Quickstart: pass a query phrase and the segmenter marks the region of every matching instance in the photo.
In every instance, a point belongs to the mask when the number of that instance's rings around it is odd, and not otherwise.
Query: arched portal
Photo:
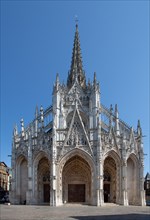
[[[116,184],[117,186],[116,179],[116,165],[115,160],[111,157],[109,156],[105,159],[104,164],[104,177],[103,182],[104,198],[104,202],[106,203],[110,202],[111,203],[116,203]]]
[[[89,165],[87,161],[80,156],[78,155],[74,155],[76,156],[71,157],[65,164],[63,168],[62,176],[63,194],[63,200],[64,202],[77,203],[90,203],[91,197],[91,170]]]
[[[26,156],[21,155],[17,160],[17,188],[18,202],[21,204],[25,204],[26,202],[26,195],[28,188],[28,176],[27,161],[25,157]]]
[[[136,199],[139,195],[137,194],[139,194],[139,190],[136,190],[140,187],[137,184],[136,179],[137,181],[137,175],[136,164],[136,160],[132,154],[128,159],[127,162],[127,185],[128,199],[129,205],[135,205],[136,203],[138,204],[138,202],[136,200]]]
[[[38,162],[37,172],[38,190],[38,203],[50,203],[50,168],[48,159],[46,157],[42,157],[44,158],[40,159],[39,164]]]

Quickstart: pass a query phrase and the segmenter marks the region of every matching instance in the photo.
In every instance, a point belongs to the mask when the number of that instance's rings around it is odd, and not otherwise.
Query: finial
[[[138,120],[138,125],[136,125],[140,128],[141,127],[140,124],[140,120]]]
[[[44,119],[43,110],[43,106],[41,104],[40,111],[40,116],[42,127],[44,127]]]
[[[24,135],[24,122],[23,117],[20,122],[21,124],[21,133],[23,137]]]
[[[96,80],[96,72],[94,72],[94,73],[93,86],[95,90],[96,88],[96,83],[97,85]]]
[[[118,107],[116,103],[115,106],[115,112],[118,112]]]
[[[43,106],[41,104],[40,111],[41,115],[43,115]]]
[[[14,138],[18,133],[18,131],[17,124],[15,124],[13,132]]]
[[[24,122],[23,117],[20,122],[21,124],[21,128],[24,128]]]
[[[118,111],[118,107],[116,103],[115,106],[115,115],[117,119],[118,117],[118,113],[119,115]]]
[[[57,92],[59,88],[59,75],[60,74],[56,73],[56,81],[54,86],[54,90]]]
[[[96,84],[96,72],[94,72],[94,81]]]
[[[35,118],[39,117],[38,116],[38,106],[36,104],[35,114]]]
[[[59,74],[57,72],[56,77],[56,84],[55,82],[56,92],[59,88]]]
[[[59,83],[59,74],[57,72],[56,77],[56,82]]]
[[[75,17],[76,29],[78,26],[78,16],[76,14]]]
[[[112,115],[113,108],[111,103],[110,108],[110,112]]]
[[[142,131],[140,123],[140,120],[138,120],[137,131],[138,135],[141,136],[142,136]]]

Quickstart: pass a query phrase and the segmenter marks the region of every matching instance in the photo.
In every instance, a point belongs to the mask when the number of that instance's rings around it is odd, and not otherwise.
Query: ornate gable
[[[91,148],[87,131],[87,122],[83,121],[83,120],[78,109],[79,108],[75,108],[74,112],[73,113],[72,118],[69,119],[67,125],[68,130],[63,146],[61,151],[61,155],[62,155],[70,150],[75,148],[79,148],[84,150],[88,152],[88,153],[92,155],[93,153]]]

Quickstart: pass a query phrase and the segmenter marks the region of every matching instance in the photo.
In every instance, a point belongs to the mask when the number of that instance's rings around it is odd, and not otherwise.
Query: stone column
[[[122,182],[121,180],[122,185],[121,183],[122,195],[122,199],[121,204],[125,206],[128,206],[128,199],[127,184],[127,164],[126,160],[123,160],[122,163],[122,177],[121,178]]]
[[[102,206],[104,202],[103,189],[103,168],[102,153],[101,135],[101,131],[100,116],[99,114],[97,118],[97,124],[98,130],[97,132],[98,136],[97,140],[98,138],[97,154],[97,206]]]
[[[99,202],[99,206],[102,206],[104,203],[104,199],[103,186],[103,163],[101,159],[100,159],[99,163],[100,162],[99,166],[100,168],[100,186],[99,191],[100,189],[99,194],[100,195]]]
[[[144,183],[144,173],[143,175],[144,169],[144,164],[143,151],[143,147],[141,147],[140,158],[141,159],[139,167],[139,171],[140,175],[139,174],[140,180],[140,204],[141,206],[145,206],[146,205],[145,198]]]
[[[96,204],[98,206],[100,206],[100,171],[99,158],[97,160],[97,165],[96,178],[97,178],[96,181],[96,195],[97,199]]]
[[[126,136],[124,133],[122,137],[121,153],[121,160],[122,158],[121,167],[121,194],[122,192],[121,201],[122,199],[121,203],[122,205],[127,206],[128,206],[128,199],[127,184],[127,162],[126,147]]]
[[[33,193],[32,184],[33,186],[32,180],[33,182],[33,168],[32,153],[32,140],[31,131],[29,134],[29,139],[28,154],[28,190],[26,194],[26,203],[28,204],[32,204],[33,200],[32,202]]]
[[[53,128],[53,142],[52,146],[51,159],[52,163],[51,161],[50,177],[50,187],[51,185],[50,190],[50,206],[56,206],[57,203],[56,198],[56,188],[57,190],[56,183],[56,130],[54,125]]]
[[[56,166],[55,161],[52,161],[51,168],[50,183],[50,187],[51,185],[50,190],[50,206],[56,206],[57,205],[56,196]]]

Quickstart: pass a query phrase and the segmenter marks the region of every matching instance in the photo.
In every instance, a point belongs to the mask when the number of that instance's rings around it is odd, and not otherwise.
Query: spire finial
[[[119,117],[118,106],[119,105],[115,104],[115,115],[118,120]]]
[[[75,15],[75,20],[76,28],[78,28],[78,17],[79,16]]]
[[[38,106],[36,104],[35,113],[35,118],[39,117],[38,116]]]
[[[14,138],[17,134],[18,136],[18,131],[17,124],[15,124],[13,132]]]
[[[93,82],[96,86],[96,72],[94,72],[94,77]]]
[[[110,108],[110,112],[112,115],[113,108],[111,103]]]
[[[140,120],[138,120],[137,131],[138,135],[142,137],[142,129],[140,124]]]
[[[56,82],[55,83],[56,91],[58,91],[59,85],[59,74],[57,72],[56,77]]]

